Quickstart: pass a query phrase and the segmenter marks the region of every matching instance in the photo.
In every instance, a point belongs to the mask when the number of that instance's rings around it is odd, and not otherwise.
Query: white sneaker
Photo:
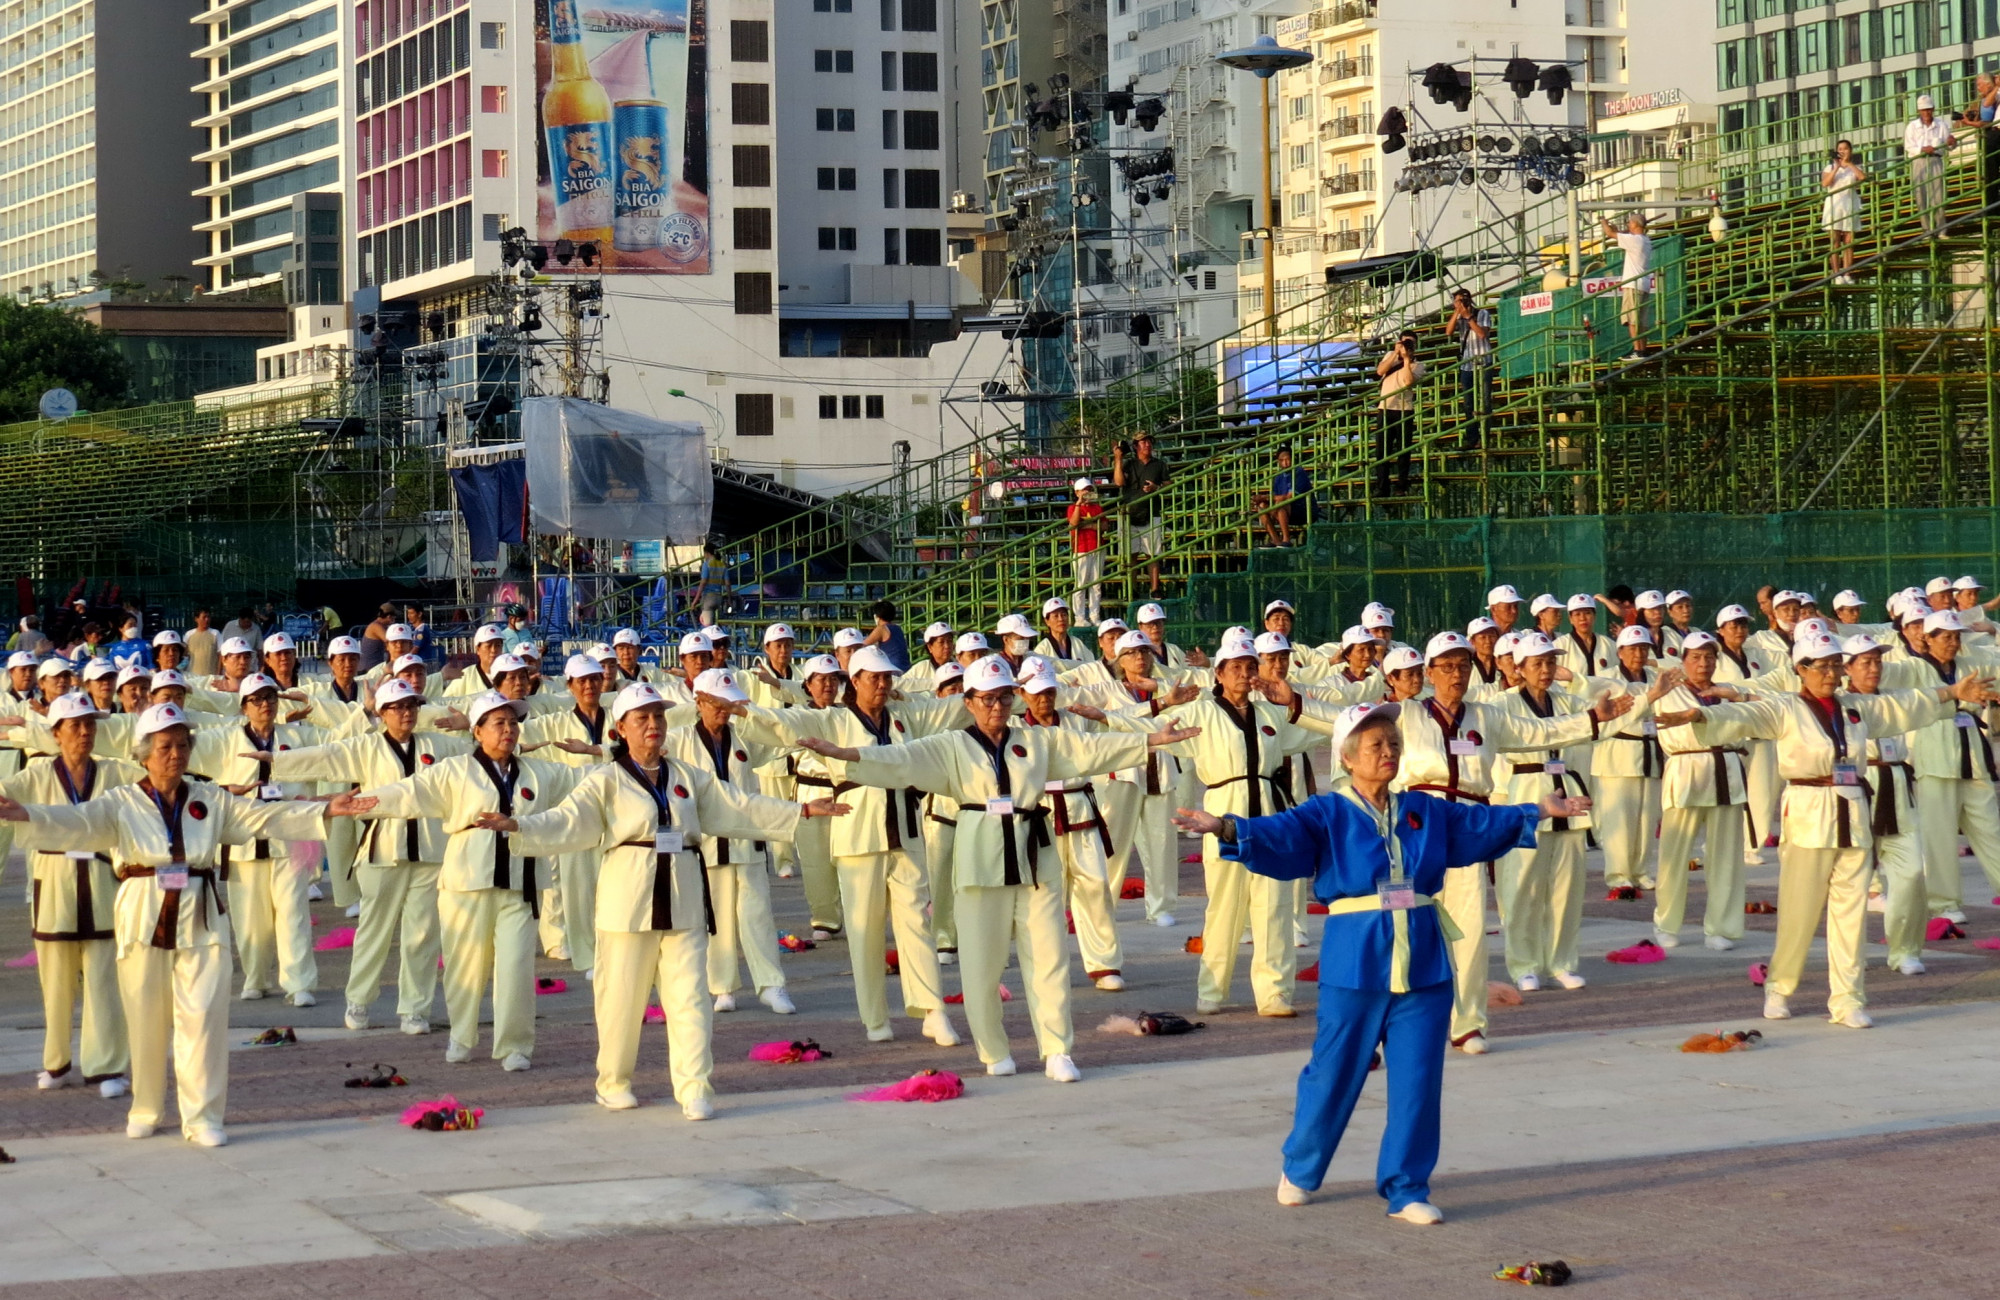
[[[639,1103],[633,1092],[628,1088],[610,1094],[600,1091],[595,1094],[596,1103],[612,1111],[636,1109]]]
[[[207,1148],[217,1148],[227,1145],[228,1138],[225,1130],[219,1126],[201,1126],[188,1133],[188,1139],[198,1145]]]
[[[583,976],[586,982],[594,982],[594,967],[585,970]]]
[[[292,1006],[298,1008],[308,1008],[316,1005],[316,998],[311,991],[298,991],[287,996],[286,1001]]]
[[[307,893],[308,900],[314,902],[323,901],[324,894],[319,884],[315,882],[309,885]]]
[[[566,947],[560,946],[547,950],[545,954],[550,960],[560,962],[567,962],[571,960],[570,954]]]
[[[955,966],[958,962],[958,954],[952,950],[941,950],[937,953],[939,966]]]
[[[1874,1026],[1873,1020],[1864,1010],[1856,1008],[1838,1017],[1830,1017],[1831,1023],[1839,1026],[1857,1029],[1868,1029]]]
[[[681,1109],[685,1118],[691,1121],[705,1121],[713,1118],[714,1110],[712,1099],[706,1096],[693,1098],[682,1103]]]
[[[355,919],[359,918],[361,911],[361,905],[358,901],[352,904],[345,910],[344,914],[347,919]]]
[[[866,1036],[869,1042],[888,1042],[894,1040],[894,1032],[891,1026],[885,1025],[879,1028],[869,1029]]]
[[[1765,998],[1763,1017],[1770,1020],[1780,1020],[1792,1018],[1792,1013],[1789,1007],[1787,996],[1767,991]]]
[[[1872,894],[1867,897],[1866,910],[1870,913],[1882,914],[1886,912],[1886,899],[1884,895],[1878,894]]]
[[[796,1014],[797,1008],[784,987],[778,986],[765,990],[760,996],[760,1000],[774,1013],[784,1015]]]
[[[1096,978],[1094,982],[1095,987],[1102,991],[1123,991],[1127,986],[1119,973],[1107,973]]]
[[[412,1015],[404,1015],[400,1017],[399,1028],[402,1034],[414,1036],[430,1034],[431,1026],[428,1020],[424,1017]]]
[[[986,1071],[989,1076],[999,1077],[1014,1076],[1017,1072],[1016,1060],[1010,1055],[996,1062],[991,1063],[986,1066]]]
[[[1150,922],[1157,927],[1167,928],[1177,925],[1177,919],[1170,913],[1161,913]]]
[[[114,1099],[128,1095],[130,1090],[128,1081],[122,1077],[114,1077],[100,1082],[99,1091],[101,1098]]]
[[[1965,924],[1967,915],[1960,909],[1955,907],[1944,910],[1940,915],[1945,919],[1955,924]]]
[[[1482,1031],[1473,1031],[1463,1042],[1455,1044],[1459,1050],[1469,1055],[1479,1055],[1486,1054],[1489,1050],[1488,1042]]]
[[[1721,935],[1709,935],[1704,938],[1704,945],[1707,949],[1715,951],[1728,951],[1734,949],[1736,945],[1735,941]]]
[[[736,1001],[732,994],[724,993],[716,996],[713,1005],[713,1010],[718,1013],[734,1012],[737,1008]]]
[[[1276,1195],[1279,1204],[1290,1207],[1304,1206],[1310,1202],[1311,1193],[1291,1183],[1282,1173]]]
[[[1753,850],[1744,852],[1743,862],[1747,866],[1762,866],[1765,861],[1760,852]]]
[[[37,1089],[42,1090],[57,1090],[69,1087],[77,1081],[76,1069],[72,1068],[59,1075],[52,1074],[45,1070],[37,1074]]]
[[[509,1072],[519,1072],[529,1070],[532,1064],[530,1057],[522,1053],[517,1052],[509,1054],[502,1060],[502,1069]]]
[[[1587,980],[1575,971],[1553,971],[1553,979],[1566,990],[1573,990],[1580,989],[1586,986]]]
[[[456,1064],[467,1063],[472,1059],[473,1049],[469,1046],[462,1045],[455,1041],[451,1041],[448,1046],[445,1059],[448,1064]]]
[[[921,1032],[939,1046],[950,1047],[959,1045],[961,1040],[945,1011],[940,1008],[933,1008],[925,1014]]]
[[[1656,889],[1657,885],[1656,877],[1648,875],[1640,877],[1639,884],[1642,889],[1651,891]]]
[[[258,988],[244,987],[239,996],[241,1000],[248,1001],[262,1000],[267,994],[263,989]]]
[[[1897,969],[1900,974],[1907,976],[1915,976],[1925,974],[1927,969],[1921,960],[1914,958],[1908,958],[1898,964]]]
[[[1221,1003],[1198,999],[1195,1005],[1196,1012],[1203,1015],[1214,1014],[1221,1010]]]
[[[1663,948],[1674,948],[1679,946],[1680,941],[1677,933],[1670,933],[1656,928],[1652,934],[1653,941]]]
[[[814,926],[810,937],[816,943],[830,941],[834,936],[833,932]],[[942,962],[942,953],[939,958]]]
[[[1047,1058],[1045,1065],[1045,1074],[1049,1079],[1061,1083],[1079,1082],[1082,1076],[1072,1059],[1068,1054],[1057,1054]]]
[[[345,1005],[344,1024],[348,1030],[361,1031],[370,1028],[368,1007],[350,1002]]]
[[[1445,1220],[1441,1211],[1429,1203],[1420,1201],[1411,1203],[1389,1216],[1405,1222],[1421,1226],[1432,1226],[1440,1224]]]
[[[128,1122],[126,1129],[126,1136],[130,1139],[145,1139],[154,1136],[156,1132],[156,1125],[138,1122]]]
[[[1538,974],[1531,972],[1521,976],[1517,981],[1517,988],[1524,993],[1538,992],[1541,986]]]

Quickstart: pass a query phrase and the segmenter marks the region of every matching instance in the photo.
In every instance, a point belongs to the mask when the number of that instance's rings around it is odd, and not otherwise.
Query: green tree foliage
[[[57,307],[0,299],[0,423],[36,419],[41,395],[50,388],[65,387],[74,392],[83,410],[102,410],[127,405],[131,369],[108,336],[80,316]]]

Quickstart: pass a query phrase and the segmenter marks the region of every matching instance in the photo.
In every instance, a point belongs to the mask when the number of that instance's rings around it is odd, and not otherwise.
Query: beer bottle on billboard
[[[608,94],[592,74],[583,43],[577,0],[549,0],[552,73],[541,105],[555,202],[556,236],[577,242],[594,241],[607,248],[612,238],[612,107]]]

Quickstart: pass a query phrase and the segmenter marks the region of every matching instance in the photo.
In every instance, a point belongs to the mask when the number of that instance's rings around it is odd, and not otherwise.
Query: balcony
[[[1336,2],[1322,7],[1311,14],[1309,27],[1314,30],[1372,19],[1377,11],[1377,0],[1336,0]]]
[[[1366,247],[1367,236],[1365,231],[1345,230],[1322,235],[1322,248],[1325,253],[1359,251]]]
[[[1376,188],[1376,174],[1370,171],[1340,173],[1322,178],[1322,188],[1324,193],[1331,196],[1372,194]]]
[[[1321,139],[1333,139],[1361,135],[1367,132],[1363,119],[1350,115],[1343,115],[1324,120],[1319,124],[1318,133]]]
[[[1363,58],[1340,58],[1322,61],[1319,66],[1319,79],[1322,83],[1343,81],[1358,78],[1370,78],[1374,75],[1373,60],[1371,56]]]

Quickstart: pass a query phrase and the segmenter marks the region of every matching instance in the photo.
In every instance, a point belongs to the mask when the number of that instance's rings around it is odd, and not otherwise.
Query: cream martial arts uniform
[[[1676,727],[1656,733],[1666,759],[1661,788],[1661,814],[1653,927],[1664,935],[1677,935],[1684,921],[1690,863],[1697,835],[1705,837],[1703,853],[1706,906],[1703,927],[1706,936],[1736,942],[1744,935],[1744,838],[1747,831],[1746,815],[1748,748],[1745,744],[1707,744],[1689,727]],[[1683,684],[1656,701],[1656,712],[1675,713],[1719,702]]]
[[[1587,646],[1573,627],[1566,626],[1552,638],[1556,646],[1558,666],[1567,669],[1575,679],[1610,677],[1617,664],[1615,637],[1600,630],[1593,633],[1591,644]]]
[[[1045,627],[1043,633],[1030,652],[1049,660],[1058,671],[1083,665],[1097,658],[1095,634],[1080,634],[1075,631],[1066,634],[1059,646]]]
[[[1620,663],[1613,666],[1611,681],[1627,693],[1641,698],[1632,710],[1611,723],[1604,739],[1594,747],[1589,779],[1593,807],[1588,815],[1604,857],[1604,881],[1609,890],[1625,886],[1655,888],[1657,879],[1646,863],[1661,816],[1661,785],[1666,759],[1657,737],[1652,710],[1642,698],[1659,674],[1650,666],[1634,679]]]
[[[365,688],[358,678],[346,689],[329,677],[302,680],[298,689],[307,696],[312,712],[304,721],[320,729],[329,738],[351,735],[366,726]],[[356,875],[357,847],[362,828],[350,817],[331,822],[324,850],[325,866],[332,888],[332,899],[343,910],[362,900]],[[322,784],[319,794],[337,794],[351,789],[347,785],[328,782]],[[280,700],[280,719],[295,707],[292,702]]]
[[[378,996],[392,941],[400,941],[397,993],[398,1016],[432,1020],[441,956],[438,880],[447,840],[436,818],[402,820],[376,819],[363,826],[355,877],[362,900],[344,999],[350,1007],[367,1008]],[[278,779],[319,780],[344,790],[387,785],[471,750],[469,739],[419,731],[401,746],[384,732],[363,736],[273,754],[272,775]]]
[[[597,1093],[607,1099],[630,1091],[650,991],[657,986],[664,1013],[674,1097],[683,1105],[712,1095],[711,1004],[706,949],[718,922],[699,845],[720,836],[785,839],[801,824],[799,805],[749,793],[715,778],[709,771],[662,754],[657,783],[628,758],[591,768],[562,802],[519,821],[522,850],[544,854],[595,851],[601,856],[595,923],[600,936],[593,988],[598,1035]]]
[[[29,823],[18,828],[23,847],[59,852],[108,852],[120,882],[114,907],[118,978],[130,1050],[132,1098],[127,1124],[148,1129],[159,1123],[166,1104],[167,1062],[171,1050],[183,1136],[222,1127],[227,1093],[229,980],[231,968],[229,910],[218,880],[230,870],[223,860],[224,845],[246,845],[257,839],[308,841],[324,836],[323,805],[243,799],[204,779],[183,779],[180,800],[170,808],[157,799],[148,780],[118,787],[79,805],[28,805]],[[161,870],[169,881],[179,865],[188,870],[184,889],[163,888]]]
[[[589,972],[595,965],[595,894],[600,865],[596,852],[586,850],[544,862],[545,877],[553,866],[553,886],[545,888],[538,934],[545,952],[565,952],[574,970]],[[530,717],[522,724],[521,745],[544,746],[535,752],[539,760],[578,769],[586,769],[606,760],[609,726],[607,703],[601,699],[596,720],[587,719],[566,690],[563,697],[571,707]],[[557,747],[553,742],[567,739],[600,748],[599,756],[575,754]]]
[[[1145,917],[1150,923],[1173,914],[1179,903],[1180,850],[1177,830],[1171,820],[1177,806],[1184,762],[1165,749],[1149,748],[1144,762],[1135,767],[1115,770],[1097,787],[1100,807],[1106,818],[1112,846],[1108,877],[1114,903],[1122,894],[1123,884],[1136,862],[1145,885]],[[1128,686],[1120,685],[1103,700],[1108,726],[1119,730],[1151,732],[1168,725],[1157,718],[1151,699],[1136,699]]]
[[[1045,785],[1042,803],[1048,807],[1048,833],[1053,841],[1068,894],[1068,905],[1086,978],[1094,981],[1102,976],[1122,974],[1122,946],[1116,928],[1115,910],[1119,895],[1113,892],[1109,863],[1112,847],[1109,825],[1099,799],[1098,783],[1083,777],[1051,778]],[[1041,724],[1024,715],[1014,721],[1024,729],[1055,729],[1087,735],[1100,734],[1097,726],[1073,714],[1059,711],[1054,724]],[[946,800],[947,796],[932,795],[933,800]]]
[[[712,995],[732,994],[741,986],[740,969],[747,964],[754,991],[760,995],[785,985],[770,897],[770,867],[764,840],[705,836],[700,843],[717,922],[706,949],[709,990]],[[755,771],[783,749],[758,743],[742,734],[742,728],[727,723],[719,734],[711,735],[699,723],[667,729],[664,739],[664,751],[683,766],[696,768],[749,795],[762,795]]]
[[[1922,957],[1929,911],[1915,768],[1910,758],[1909,735],[1871,736],[1867,743],[1867,777],[1870,787],[1874,865],[1881,878],[1884,901],[1884,928],[1890,969]]]
[[[1594,739],[1599,732],[1595,720],[1586,713],[1542,719],[1495,704],[1464,700],[1455,719],[1433,698],[1428,697],[1404,703],[1398,720],[1405,747],[1394,788],[1422,790],[1461,803],[1489,804],[1495,792],[1496,775],[1513,761],[1498,757],[1502,753],[1561,747]],[[1441,903],[1461,936],[1451,942],[1455,987],[1451,1034],[1454,1043],[1483,1030],[1487,1022],[1486,872],[1477,866],[1447,871]]]
[[[1585,887],[1586,836],[1593,823],[1592,811],[1565,818],[1541,818],[1535,847],[1514,849],[1499,861],[1498,895],[1503,933],[1504,960],[1510,979],[1517,982],[1529,975],[1577,974],[1579,963],[1577,944]],[[1537,804],[1550,793],[1570,797],[1589,794],[1590,787],[1573,769],[1573,757],[1586,746],[1580,740],[1565,748],[1515,754],[1501,767],[1510,773],[1500,797],[1508,804]],[[1519,687],[1500,699],[1499,707],[1524,720],[1543,721],[1589,712],[1591,701],[1585,695],[1553,684],[1540,706]]]
[[[1784,786],[1777,773],[1775,745],[1760,740],[1749,742],[1746,770],[1748,789],[1745,797],[1747,824],[1745,846],[1747,855],[1758,854],[1766,838],[1777,834],[1776,815]],[[1712,681],[1718,685],[1743,685],[1785,665],[1785,657],[1771,658],[1756,646],[1753,633],[1740,654],[1733,653],[1718,639],[1716,665]]]
[[[1827,701],[1831,714],[1799,694],[1707,706],[1692,726],[1698,739],[1714,746],[1758,737],[1775,743],[1779,773],[1786,783],[1781,816],[1780,889],[1777,938],[1765,985],[1767,993],[1787,998],[1795,992],[1822,916],[1826,919],[1831,1018],[1837,1020],[1866,1006],[1862,958],[1873,819],[1865,780],[1867,743],[1871,735],[1896,735],[1952,716],[1956,702],[1939,702],[1931,689],[1879,695],[1839,693]]]
[[[277,987],[290,997],[316,990],[318,973],[308,892],[314,881],[307,868],[294,863],[286,840],[260,837],[247,842],[248,848],[221,848],[244,996],[259,996]],[[248,797],[268,802],[318,794],[316,783],[275,779],[270,764],[247,756],[254,752],[275,753],[320,744],[326,733],[309,725],[276,723],[270,736],[256,740],[240,716],[227,727],[196,730],[187,770],[223,786],[254,786]]]
[[[795,757],[780,751],[756,770],[759,791],[772,797],[795,801],[797,796]],[[739,684],[756,704],[771,709],[795,707],[790,698],[763,682],[755,670],[738,673]],[[773,865],[781,877],[790,877],[798,867],[797,844],[775,841],[768,845]],[[781,680],[793,680],[803,669],[795,658]],[[757,668],[776,675],[767,659],[759,659]]]
[[[845,927],[839,879],[831,852],[831,831],[833,819],[812,818],[801,822],[792,847],[804,885],[811,926],[828,934],[840,935]],[[785,760],[797,797],[808,800],[832,796],[835,782],[824,761],[810,751],[796,750]]]
[[[126,1074],[129,1064],[127,1036],[117,974],[113,913],[118,884],[110,855],[104,852],[43,850],[27,854],[32,879],[30,925],[44,1012],[43,1071],[60,1079],[72,1069],[71,1026],[81,984],[82,1002],[80,1053],[83,1082],[96,1083]],[[39,758],[0,782],[0,794],[24,804],[66,805],[85,802],[145,777],[144,769],[122,759],[93,757],[82,781],[77,783],[61,758]]]
[[[890,1031],[886,986],[886,937],[893,927],[905,1013],[919,1019],[946,1006],[927,911],[930,895],[921,821],[922,793],[913,787],[887,791],[870,785],[850,786],[841,783],[832,795],[852,806],[849,813],[833,821],[829,845],[839,880],[859,1016],[872,1036]],[[842,704],[826,709],[797,708],[781,711],[756,709],[739,723],[757,740],[794,747],[801,736],[816,736],[840,747],[898,746],[967,720],[961,698],[887,701],[879,731],[853,706]],[[761,723],[769,734],[753,729]]]
[[[1286,757],[1319,743],[1315,735],[1331,735],[1334,709],[1300,693],[1292,707],[1283,707],[1252,697],[1245,715],[1223,702],[1218,689],[1194,701],[1160,711],[1163,725],[1201,728],[1201,735],[1170,748],[1189,763],[1205,790],[1202,806],[1214,815],[1256,816],[1289,807],[1275,777]],[[1293,890],[1290,883],[1252,874],[1238,862],[1220,856],[1213,835],[1203,837],[1203,863],[1208,896],[1197,985],[1198,1003],[1219,1006],[1228,1003],[1240,938],[1248,923],[1253,939],[1251,982],[1256,1006],[1261,1014],[1283,1015],[1291,1009],[1297,964],[1294,943]]]
[[[477,828],[475,818],[488,811],[519,817],[558,803],[576,782],[577,768],[515,756],[501,766],[478,750],[443,759],[409,777],[369,789],[365,796],[380,801],[366,816],[375,820],[437,819],[448,837],[439,874],[439,915],[445,954],[444,984],[453,1048],[467,1058],[478,1041],[481,1003],[490,979],[493,998],[493,1057],[532,1056],[535,1040],[535,924],[539,903],[536,855],[523,853],[508,835]]]
[[[1050,727],[1010,726],[997,746],[974,727],[950,731],[905,745],[861,748],[858,762],[829,764],[846,779],[892,790],[909,784],[957,801],[958,828],[954,840],[954,877],[966,1016],[982,1062],[990,1065],[1010,1057],[998,991],[1011,941],[1019,954],[1023,983],[1040,1053],[1044,1059],[1072,1052],[1073,1032],[1069,1004],[1069,961],[1064,914],[1063,866],[1052,846],[1047,786],[1137,764],[1147,743],[1143,735],[1113,732],[1092,735]]]
[[[1995,793],[1997,767],[1978,712],[1961,705],[1910,737],[1910,752],[1917,776],[1917,821],[1922,842],[1930,915],[1938,915],[1962,907],[1962,878],[1957,838],[1963,833],[1996,894],[2000,892],[2000,805]],[[1961,653],[1948,677],[1934,659],[1912,655],[1884,665],[1881,689],[1931,688],[1953,681],[1964,671],[1992,680],[2000,674],[2000,667],[1987,655]]]

